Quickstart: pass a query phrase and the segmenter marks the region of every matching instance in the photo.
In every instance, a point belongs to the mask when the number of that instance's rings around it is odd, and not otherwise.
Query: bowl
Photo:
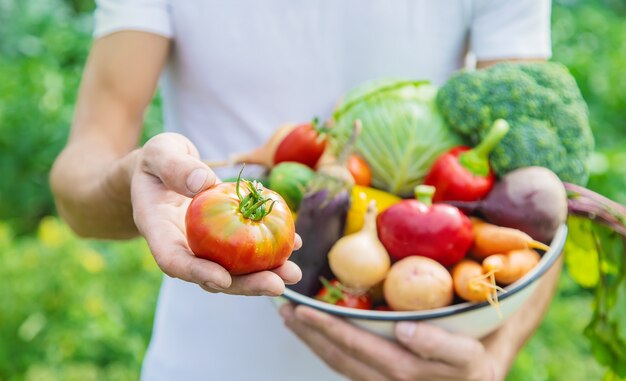
[[[539,282],[545,274],[554,264],[561,255],[567,236],[567,226],[562,224],[557,231],[550,245],[550,249],[544,253],[538,264],[522,278],[504,288],[505,292],[498,292],[501,315],[487,302],[476,303],[466,302],[456,304],[441,308],[418,311],[390,311],[362,310],[338,306],[326,303],[304,295],[287,288],[282,296],[274,299],[277,306],[289,301],[297,304],[306,305],[336,316],[345,318],[354,324],[366,330],[391,339],[395,337],[393,333],[395,322],[402,321],[416,321],[425,322],[445,329],[451,332],[462,334],[476,338],[482,338],[497,329],[503,322],[523,305],[534,292]]]

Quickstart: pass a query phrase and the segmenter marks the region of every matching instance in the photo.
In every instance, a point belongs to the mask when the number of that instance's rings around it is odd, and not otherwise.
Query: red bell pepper
[[[493,123],[490,131],[481,143],[473,149],[467,146],[458,146],[445,153],[436,160],[425,179],[424,183],[435,187],[436,191],[432,201],[437,202],[448,200],[465,201],[473,201],[481,199],[489,193],[495,181],[495,175],[489,164],[488,155],[508,132],[509,126],[506,121],[499,119]]]
[[[432,186],[418,185],[416,189],[417,200],[405,200],[390,207],[377,216],[377,227],[378,237],[392,259],[399,260],[411,255],[418,255],[430,258],[445,266],[453,265],[465,257],[473,242],[472,225],[470,219],[454,206],[443,204],[431,204],[431,199],[435,190]]]

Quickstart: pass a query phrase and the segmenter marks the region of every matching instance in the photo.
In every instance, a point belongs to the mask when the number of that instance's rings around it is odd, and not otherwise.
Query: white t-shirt
[[[204,159],[222,159],[234,152],[243,152],[259,145],[282,123],[307,121],[315,117],[327,118],[338,97],[359,83],[382,77],[427,79],[440,84],[454,71],[463,66],[469,49],[478,60],[505,58],[546,58],[550,56],[550,0],[544,0],[237,0],[99,0],[95,18],[95,36],[100,37],[122,30],[141,30],[173,38],[174,45],[161,81],[166,130],[182,133],[194,141]],[[144,364],[142,378],[148,380],[214,380],[330,381],[343,379],[328,368],[285,328],[271,301],[264,297],[243,297],[209,294],[194,285],[165,277],[160,294],[152,339]]]

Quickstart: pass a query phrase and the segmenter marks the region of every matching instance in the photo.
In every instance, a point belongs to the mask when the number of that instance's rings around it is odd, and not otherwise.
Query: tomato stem
[[[250,181],[242,178],[243,169],[246,167],[244,163],[239,173],[236,184],[236,192],[239,199],[239,211],[244,217],[253,221],[260,221],[272,211],[276,201],[262,195],[263,187],[264,186],[256,181]],[[240,184],[243,181],[248,188],[249,192],[246,196],[242,196]],[[266,203],[271,202],[270,207],[266,209]]]
[[[320,281],[322,282],[323,286],[326,290],[326,294],[318,299],[330,304],[336,304],[340,301],[345,299],[345,296],[343,292],[343,286],[339,283],[336,285],[332,285],[325,277],[320,277]]]

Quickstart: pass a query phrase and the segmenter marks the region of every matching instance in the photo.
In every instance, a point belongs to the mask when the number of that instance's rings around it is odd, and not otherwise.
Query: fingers
[[[335,344],[323,335],[311,329],[295,317],[293,305],[288,304],[281,306],[280,313],[284,320],[286,326],[291,330],[319,357],[334,370],[347,376],[352,380],[367,381],[377,381],[387,379],[380,373],[366,364],[359,361],[346,354]]]
[[[285,286],[284,281],[276,274],[270,271],[264,271],[246,275],[236,276],[233,277],[233,283],[229,289],[222,291],[225,293],[241,295],[247,295],[252,296],[256,295],[273,296],[278,296],[283,294]]]
[[[300,268],[294,263],[289,261],[278,268],[271,271],[264,271],[246,275],[236,276],[232,276],[232,285],[227,289],[218,291],[229,294],[244,295],[254,296],[252,295],[278,296],[284,294],[285,284],[293,284],[298,282],[301,278],[302,274]]]
[[[169,276],[198,284],[208,292],[221,292],[236,295],[246,295],[253,296],[257,295],[274,296],[283,295],[286,281],[293,281],[301,277],[300,269],[295,264],[288,262],[277,270],[280,275],[270,271],[265,271],[247,275],[237,276],[232,276],[221,266],[205,259],[195,257],[188,247],[182,233],[175,225],[162,221],[161,223],[152,225],[144,229],[144,234],[156,261],[161,270]]]
[[[286,263],[276,269],[270,270],[283,279],[285,284],[291,285],[295,284],[301,280],[302,276],[302,272],[298,265],[291,261],[287,261]],[[297,234],[295,234],[294,245],[294,251],[300,249],[302,245],[301,237]]]
[[[205,290],[211,292],[221,292],[229,294],[254,296],[258,295],[273,296],[281,295],[284,291],[285,283],[280,276],[270,271],[265,271],[247,275],[237,276],[232,276],[221,266],[205,259],[195,257],[189,249],[181,232],[174,226],[169,226],[165,221],[150,228],[146,238],[157,264],[167,275],[200,285]]]
[[[302,277],[302,273],[300,268],[294,262],[288,261],[281,266],[275,269],[271,270],[273,272],[285,281],[283,282],[290,285],[295,284],[300,281]]]
[[[471,338],[450,333],[440,328],[422,323],[401,322],[396,325],[396,335],[400,343],[412,352],[425,359],[437,360],[451,365],[457,367],[466,367],[471,366],[475,359],[485,356],[485,350],[480,342]]]
[[[216,290],[224,290],[230,288],[232,281],[230,275],[225,269],[216,263],[195,257],[186,247],[184,241],[178,240],[166,242],[165,240],[162,242],[148,239],[149,245],[157,264],[162,271],[170,277],[178,278],[186,281],[204,285]]]
[[[157,263],[163,272],[172,277],[199,284],[204,289],[211,292],[220,292],[239,295],[257,295],[278,296],[284,292],[285,283],[281,277],[274,272],[266,271],[240,276],[231,276],[226,269],[216,263],[197,257],[190,251],[183,233],[174,223],[167,220],[155,220],[157,222],[146,222],[141,229]]]
[[[186,281],[204,285],[217,290],[230,288],[232,280],[230,274],[221,266],[213,262],[195,257],[188,247],[183,233],[174,223],[167,220],[160,219],[155,222],[145,221],[140,228],[160,269],[169,276],[182,279]]]
[[[299,250],[302,246],[302,240],[300,236],[301,235],[295,234],[294,243],[294,248],[293,250],[295,251]]]
[[[141,164],[141,169],[157,177],[165,184],[167,188],[188,197],[192,197],[199,192],[212,186],[216,181],[216,177],[212,170],[200,160],[197,150],[190,141],[181,135],[172,133],[162,133],[152,138],[144,145]]]
[[[304,306],[298,306],[295,310],[296,318],[334,343],[344,352],[362,362],[370,365],[391,380],[434,380],[441,376],[448,376],[451,372],[447,365],[435,362],[425,361],[410,353],[403,348],[392,342],[376,335],[362,330],[340,319],[336,318],[317,310]]]

